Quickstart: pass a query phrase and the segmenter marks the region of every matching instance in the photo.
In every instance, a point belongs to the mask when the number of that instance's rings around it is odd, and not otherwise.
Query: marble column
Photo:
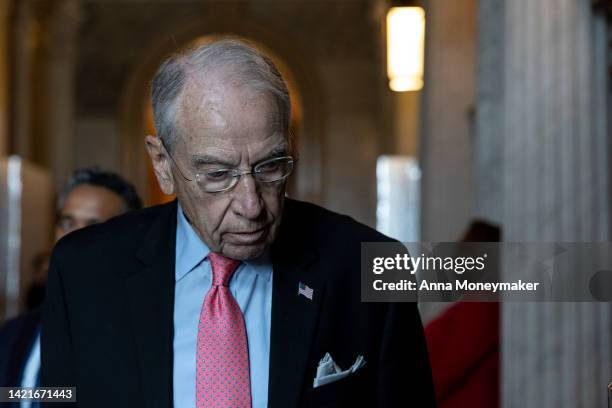
[[[422,186],[422,205],[421,239],[427,241],[452,241],[460,238],[472,218],[474,209],[473,195],[473,152],[471,121],[475,98],[477,18],[477,2],[473,0],[452,1],[440,0],[428,0],[426,4],[425,86],[423,90],[420,140],[418,145],[420,163],[423,171]]]
[[[11,58],[13,69],[12,87],[10,96],[13,109],[11,140],[14,153],[25,159],[32,159],[32,108],[31,104],[32,96],[32,68],[34,55],[36,47],[36,26],[30,0],[15,2],[12,31],[13,38]]]
[[[43,157],[43,164],[51,170],[57,185],[65,181],[73,170],[74,120],[75,115],[74,100],[75,66],[77,47],[77,37],[80,20],[80,0],[60,0],[53,3],[53,7],[45,19],[47,33],[41,54],[42,80],[43,88],[41,94],[42,99],[41,114],[44,126],[41,130],[45,137],[45,151]]]
[[[10,69],[9,62],[9,30],[10,16],[12,5],[11,1],[4,1],[0,3],[0,157],[6,156],[9,150],[9,125],[10,107],[8,90],[9,86],[9,73]]]
[[[496,173],[493,179],[485,175],[477,199],[479,210],[502,220],[505,241],[591,241],[610,240],[610,198],[609,147],[606,118],[607,65],[606,19],[592,10],[591,0],[481,0],[479,63],[479,93],[477,112],[479,174]],[[607,399],[606,385],[612,378],[612,308],[609,303],[540,303],[536,304],[504,303],[502,309],[502,407],[604,407]],[[497,90],[493,81],[500,81]]]

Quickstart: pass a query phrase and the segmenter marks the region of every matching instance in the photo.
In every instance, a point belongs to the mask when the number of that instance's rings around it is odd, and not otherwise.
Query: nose
[[[249,174],[245,174],[240,179],[232,191],[233,197],[233,207],[235,212],[242,217],[252,220],[257,219],[261,214],[263,210],[263,203],[260,194],[259,187],[253,176]]]

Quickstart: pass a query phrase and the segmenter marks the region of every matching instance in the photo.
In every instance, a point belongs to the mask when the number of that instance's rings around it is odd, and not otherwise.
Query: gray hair
[[[171,151],[178,137],[177,124],[175,120],[180,95],[189,77],[194,74],[202,75],[223,70],[226,77],[230,77],[233,82],[241,86],[247,86],[254,90],[268,92],[275,100],[278,106],[288,139],[291,116],[290,97],[286,83],[272,61],[265,55],[254,47],[245,42],[233,39],[225,39],[217,41],[173,55],[162,63],[152,81],[152,100],[154,120],[157,133],[166,147]]]

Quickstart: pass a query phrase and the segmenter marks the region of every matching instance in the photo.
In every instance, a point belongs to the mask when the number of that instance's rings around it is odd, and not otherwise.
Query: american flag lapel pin
[[[302,295],[311,300],[313,299],[314,290],[308,286],[301,282],[299,282],[298,287],[298,296]]]

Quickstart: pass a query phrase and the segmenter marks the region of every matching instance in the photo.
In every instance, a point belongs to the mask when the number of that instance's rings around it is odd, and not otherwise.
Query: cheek
[[[212,238],[218,237],[219,231],[223,223],[223,220],[226,215],[229,204],[229,200],[221,196],[215,196],[197,195],[192,192],[183,189],[178,191],[177,194],[185,212],[190,220],[203,235]]]
[[[261,196],[267,213],[267,217],[275,223],[278,223],[281,217],[282,209],[282,204],[284,196],[284,190],[274,189],[272,188],[267,190],[263,190]]]
[[[206,233],[213,235],[219,232],[219,229],[222,227],[224,218],[226,217],[228,204],[220,200],[213,200],[207,201],[203,200],[200,202],[196,203],[195,211],[200,222],[200,226],[205,229]]]

